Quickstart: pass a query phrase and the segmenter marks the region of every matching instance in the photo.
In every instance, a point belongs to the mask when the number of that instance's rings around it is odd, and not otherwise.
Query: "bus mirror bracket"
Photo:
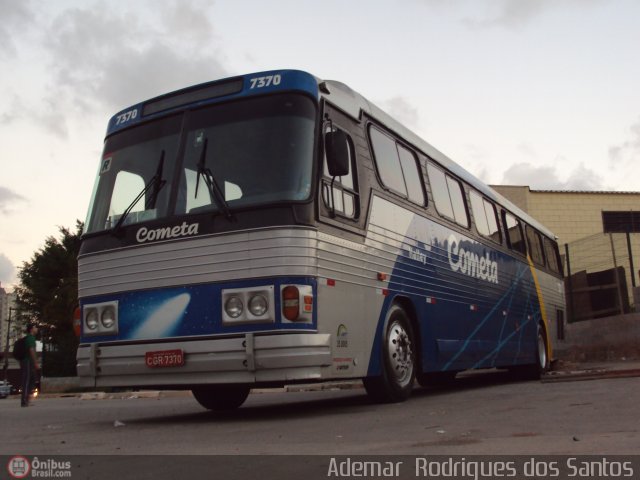
[[[349,173],[349,161],[350,157],[349,153],[348,136],[343,130],[336,130],[325,133],[325,150],[329,175],[333,177],[338,177],[346,175]]]

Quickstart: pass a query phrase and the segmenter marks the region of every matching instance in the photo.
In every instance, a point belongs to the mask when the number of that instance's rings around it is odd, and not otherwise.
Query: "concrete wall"
[[[560,360],[583,361],[592,361],[630,359],[640,360],[640,313],[634,313],[625,315],[604,318],[567,324],[565,326],[565,340],[554,340],[555,357]]]
[[[79,377],[42,377],[41,382],[42,393],[54,393],[77,392],[83,390],[80,386],[80,382]]]

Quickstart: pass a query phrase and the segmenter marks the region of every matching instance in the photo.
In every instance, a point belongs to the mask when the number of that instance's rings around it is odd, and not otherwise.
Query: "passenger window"
[[[550,269],[556,273],[561,273],[560,264],[558,258],[558,248],[556,243],[544,236],[543,246],[544,244],[545,255],[547,260],[547,264]]]
[[[463,195],[462,185],[458,181],[433,164],[429,163],[427,166],[427,171],[436,208],[439,214],[454,221],[464,227],[468,227],[469,223]]]
[[[501,239],[500,232],[497,221],[495,207],[491,202],[484,198],[477,192],[474,190],[470,190],[470,201],[476,227],[478,231],[481,235],[485,236],[498,243],[501,243]]]
[[[406,196],[406,187],[404,181],[396,147],[395,141],[375,128],[370,128],[370,136],[376,165],[383,184],[389,188],[405,196]]]
[[[458,181],[447,175],[447,182],[454,213],[455,221],[459,224],[465,227],[469,226],[468,218],[464,201],[462,186]]]
[[[343,176],[332,178],[329,173],[325,156],[323,166],[324,177],[322,181],[322,196],[325,206],[340,216],[351,218],[357,218],[359,214],[358,208],[359,204],[355,171],[355,158],[354,149],[351,138],[349,136],[349,173]],[[325,130],[325,134],[337,127],[328,125]]]
[[[413,202],[422,205],[426,204],[420,171],[415,154],[407,148],[399,144],[392,138],[372,126],[369,131],[375,162],[383,185]]]
[[[441,215],[454,221],[453,207],[452,207],[447,184],[444,172],[430,164],[427,164],[427,171],[436,208]]]
[[[502,243],[501,235],[498,223],[496,210],[494,205],[490,202],[485,199],[483,201],[489,229],[489,235],[494,241],[498,243]]]
[[[540,265],[545,265],[544,256],[542,242],[540,234],[527,224],[525,229],[531,258],[534,262]]]
[[[409,200],[420,205],[425,205],[424,193],[422,185],[420,172],[415,155],[409,150],[398,144],[398,152],[401,166],[406,185]]]
[[[526,247],[523,235],[522,228],[520,221],[512,215],[504,211],[503,215],[503,219],[509,247],[513,250],[521,254],[526,255]]]

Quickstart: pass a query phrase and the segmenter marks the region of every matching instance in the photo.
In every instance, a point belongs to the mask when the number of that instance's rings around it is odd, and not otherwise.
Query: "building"
[[[11,350],[14,342],[18,339],[21,334],[21,325],[18,324],[16,315],[17,313],[15,303],[16,297],[16,293],[7,293],[0,283],[0,351],[4,352],[7,345],[7,338],[9,341],[9,350]],[[9,330],[9,321],[11,317],[11,327]]]
[[[597,234],[625,232],[625,226],[630,226],[632,234],[640,232],[640,192],[532,190],[527,186],[517,186],[493,185],[492,188],[542,223],[557,235],[559,244],[571,243],[577,240]]]

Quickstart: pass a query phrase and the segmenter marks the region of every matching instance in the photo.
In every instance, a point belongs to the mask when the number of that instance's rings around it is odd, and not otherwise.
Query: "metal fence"
[[[565,245],[564,252],[561,251],[565,269],[565,284],[567,295],[568,317],[569,321],[578,321],[604,317],[634,311],[637,297],[634,301],[634,290],[638,294],[636,287],[639,273],[636,269],[638,265],[634,258],[640,250],[640,238],[639,234],[616,233],[612,234],[598,234],[580,239]]]

